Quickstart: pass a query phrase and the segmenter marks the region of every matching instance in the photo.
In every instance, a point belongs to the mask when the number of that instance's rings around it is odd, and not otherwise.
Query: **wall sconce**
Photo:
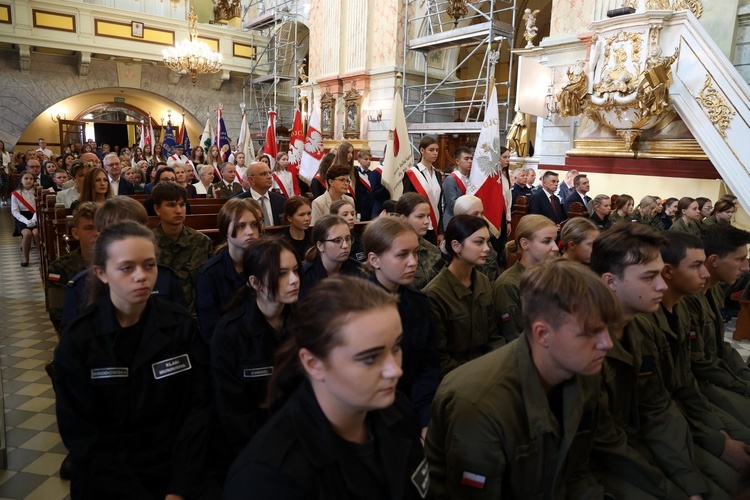
[[[62,118],[62,120],[66,120],[66,114],[63,114],[62,116],[58,113],[55,115],[54,116],[51,112],[50,114],[50,118],[53,123],[58,123]]]
[[[368,114],[368,121],[372,123],[381,122],[382,118],[382,110],[378,110],[376,116],[374,117],[370,116],[369,112]]]

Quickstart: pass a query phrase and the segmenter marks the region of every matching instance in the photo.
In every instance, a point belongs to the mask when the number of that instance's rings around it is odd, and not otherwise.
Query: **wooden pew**
[[[529,201],[526,196],[519,196],[516,201],[513,207],[513,211],[511,217],[511,231],[508,236],[508,240],[513,239],[516,228],[521,218],[528,213],[528,205]]]

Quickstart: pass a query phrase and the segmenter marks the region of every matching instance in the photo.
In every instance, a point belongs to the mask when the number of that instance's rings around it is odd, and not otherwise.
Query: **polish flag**
[[[400,94],[395,93],[387,144],[382,163],[382,183],[389,191],[392,199],[397,200],[403,192],[402,180],[406,171],[415,163],[409,141],[405,115]]]
[[[325,150],[323,144],[323,138],[320,130],[321,126],[320,118],[317,107],[314,107],[307,127],[307,131],[305,139],[304,148],[299,166],[299,173],[308,183],[312,181],[317,172],[320,162],[325,154]]]
[[[146,142],[147,129],[146,129],[144,120],[140,120],[140,138],[138,147],[139,147],[142,151],[144,147],[147,141]]]
[[[264,147],[264,153],[270,156],[271,169],[274,170],[276,159],[278,152],[278,148],[275,129],[276,127],[275,123],[276,111],[269,110],[268,115],[269,115],[268,124],[266,135],[266,141]]]
[[[485,113],[485,117],[474,154],[467,190],[467,194],[476,196],[483,201],[485,216],[495,227],[502,227],[505,204],[502,181],[499,120],[496,90],[493,83],[490,96]]]
[[[300,111],[297,108],[294,115],[293,125],[290,134],[289,153],[288,151],[289,163],[287,169],[292,175],[294,195],[298,195],[301,193],[298,182],[299,168],[304,148],[305,138],[303,130],[302,120]]]

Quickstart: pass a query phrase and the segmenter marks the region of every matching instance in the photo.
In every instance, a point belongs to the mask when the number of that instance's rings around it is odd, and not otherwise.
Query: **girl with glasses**
[[[359,266],[349,259],[352,241],[349,226],[343,218],[332,215],[324,215],[313,228],[312,237],[314,245],[307,253],[300,291],[301,299],[315,285],[322,280],[339,274],[361,276]]]

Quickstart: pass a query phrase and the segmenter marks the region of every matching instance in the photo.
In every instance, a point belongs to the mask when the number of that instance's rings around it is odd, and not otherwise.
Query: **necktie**
[[[267,197],[264,195],[259,198],[259,199],[261,206],[264,219],[264,225],[267,226],[272,226],[273,222],[267,210],[266,205]]]
[[[554,195],[551,195],[549,199],[554,213],[557,216],[556,205],[554,202]]]

